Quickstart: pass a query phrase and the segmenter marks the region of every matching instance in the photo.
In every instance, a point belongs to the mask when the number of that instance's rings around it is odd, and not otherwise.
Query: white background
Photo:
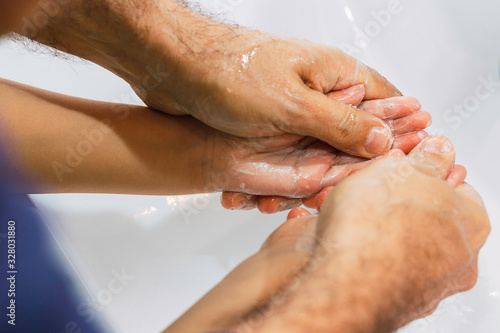
[[[498,175],[500,134],[500,88],[496,87],[490,95],[473,106],[475,89],[482,84],[478,77],[492,77],[497,83],[500,57],[500,5],[499,1],[405,0],[398,1],[400,10],[385,21],[377,21],[373,11],[388,10],[391,1],[306,0],[298,1],[272,0],[206,0],[205,4],[216,11],[223,10],[228,18],[244,26],[336,46],[349,44],[357,47],[353,55],[380,71],[406,94],[417,97],[435,119],[430,132],[442,133],[452,139],[457,151],[457,162],[466,166],[469,172],[468,181],[476,187],[483,196],[490,215],[493,231],[480,256],[480,276],[477,286],[471,291],[445,300],[436,313],[405,328],[403,332],[478,333],[500,332],[500,267],[497,259],[500,253],[500,235],[496,227],[500,216]],[[50,225],[58,242],[75,269],[85,297],[101,298],[100,306],[106,319],[105,325],[117,332],[156,332],[164,328],[208,290],[239,262],[255,251],[270,232],[284,220],[285,215],[263,216],[256,212],[225,212],[219,205],[217,195],[202,195],[186,197],[76,195],[42,195],[32,196],[51,221]],[[0,76],[39,87],[76,96],[108,101],[138,103],[137,99],[125,83],[100,67],[78,60],[64,60],[43,52],[31,52],[9,40],[0,43]],[[103,298],[113,277],[113,271],[123,271],[133,276],[133,280],[111,298]],[[454,104],[465,105],[462,116],[453,111]],[[364,31],[361,48],[356,31]]]

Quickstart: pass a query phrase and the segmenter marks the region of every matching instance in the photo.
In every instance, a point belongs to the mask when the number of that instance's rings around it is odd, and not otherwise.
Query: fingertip
[[[419,111],[421,109],[421,105],[419,101],[415,98],[411,97],[400,96],[398,97],[393,97],[384,99],[370,100],[362,102],[359,107],[362,110],[372,114],[383,120],[390,120],[399,119],[406,116]]]
[[[415,152],[423,152],[437,154],[439,155],[454,154],[454,148],[450,140],[443,136],[431,135],[422,140],[415,149]]]
[[[302,202],[301,199],[292,199],[284,197],[276,196],[260,196],[257,201],[257,207],[261,213],[266,214],[273,214],[284,211],[292,209],[300,206]]]
[[[421,105],[420,101],[416,98],[411,96],[402,96],[399,98],[403,98],[405,99],[405,103],[407,106],[415,111],[417,111],[421,110]]]
[[[320,211],[321,207],[324,203],[324,202],[331,191],[333,190],[334,186],[328,186],[322,190],[317,194],[314,196],[310,198],[306,198],[302,199],[303,204],[308,208],[315,209],[319,211]],[[348,176],[350,176],[356,173],[362,169],[354,169],[349,172]]]
[[[455,165],[455,169],[456,167],[462,175],[464,179],[464,180],[461,181],[464,182],[464,181],[468,174],[468,172],[466,168],[464,166],[460,165],[456,164],[458,165]]]
[[[297,218],[305,216],[312,215],[309,211],[303,208],[295,208],[291,210],[287,216],[287,220],[294,219],[292,218]]]
[[[375,126],[371,129],[366,140],[364,148],[365,152],[369,155],[370,158],[377,156],[389,150],[393,144],[394,138],[392,132],[388,126],[384,124],[385,126],[381,127]]]
[[[464,182],[466,178],[467,174],[467,172],[466,168],[461,165],[455,165],[446,179],[446,181],[450,186],[455,187]]]
[[[297,108],[302,109],[287,114],[288,120],[283,122],[283,130],[292,133],[316,138],[327,143],[333,147],[346,153],[357,156],[367,158],[371,158],[384,153],[390,149],[393,141],[392,131],[386,123],[373,115],[327,97],[319,92],[308,92],[307,97],[308,102],[297,105]]]
[[[407,134],[424,130],[432,124],[432,117],[428,112],[424,111],[417,111],[410,114],[397,119],[391,120],[386,121],[392,130],[395,136],[399,136]]]
[[[426,138],[429,136],[427,132],[422,130],[417,132],[407,134],[396,137],[393,144],[392,149],[398,149],[402,151],[406,154],[410,153],[412,150]]]
[[[311,209],[315,209],[316,207],[316,203],[317,199],[316,198],[316,194],[315,196],[307,198],[302,198],[302,204],[306,207]]]
[[[427,121],[424,128],[427,128],[431,126],[433,121],[432,116],[429,112],[425,111],[420,111],[423,119],[427,119]]]
[[[321,211],[321,207],[322,207],[326,199],[334,187],[332,186],[331,186],[322,190],[317,196],[316,205],[317,203],[316,209],[319,211]]]
[[[402,157],[406,155],[401,149],[391,149],[390,151],[386,153],[383,157]]]
[[[223,192],[220,199],[222,205],[225,209],[232,210],[249,210],[254,209],[257,205],[257,196],[242,193],[230,192]]]
[[[421,171],[425,173],[442,179],[446,179],[450,173],[454,165],[455,159],[455,150],[449,139],[443,136],[429,136],[420,143],[409,153],[408,157],[411,163]]]
[[[359,105],[363,99],[365,95],[365,91],[364,84],[358,84],[342,90],[338,91],[333,91],[327,94],[328,97],[334,99],[343,103],[348,104],[355,106]]]

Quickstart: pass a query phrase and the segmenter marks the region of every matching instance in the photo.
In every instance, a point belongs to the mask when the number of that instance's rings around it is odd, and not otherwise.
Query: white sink
[[[456,147],[458,163],[464,164],[469,172],[468,180],[483,195],[494,229],[480,256],[480,275],[477,285],[472,291],[444,300],[434,315],[411,324],[400,332],[453,333],[500,333],[500,266],[497,261],[500,250],[500,232],[497,228],[500,212],[500,177],[496,174],[500,160],[498,149],[500,142],[500,81],[498,70],[500,55],[500,2],[493,0],[482,1],[422,0],[381,1],[245,0],[205,0],[206,5],[224,9],[230,19],[249,27],[342,47],[382,73],[406,94],[416,96],[435,119],[430,132],[443,134],[451,138]],[[107,325],[118,332],[155,332],[165,327],[207,291],[238,263],[255,251],[270,232],[284,220],[285,215],[263,216],[256,212],[228,212],[219,207],[218,196],[163,197],[103,195],[35,195],[33,199],[51,220],[50,225],[57,240],[77,272],[83,291],[98,299],[99,311],[105,315]],[[0,43],[0,62],[13,64],[2,70],[1,76],[59,92],[95,99],[126,102],[137,101],[128,86],[99,67],[82,62],[69,62],[49,56],[33,55],[9,42]],[[118,292],[110,291],[109,284],[117,273],[124,271],[132,277]],[[483,84],[484,80],[494,80],[491,90]]]

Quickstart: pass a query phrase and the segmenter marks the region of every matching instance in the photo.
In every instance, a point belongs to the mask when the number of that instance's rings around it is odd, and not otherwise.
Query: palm
[[[304,197],[311,196],[327,186],[333,186],[350,173],[363,167],[367,163],[366,159],[352,156],[339,151],[324,143],[313,138],[286,134],[264,138],[241,138],[221,133],[216,146],[215,156],[225,156],[219,160],[220,166],[219,170],[229,173],[228,177],[224,177],[228,182],[222,187],[228,191],[238,191],[250,194],[269,195],[280,195],[290,197]]]
[[[219,150],[213,157],[220,163],[226,163],[215,170],[215,178],[219,179],[219,188],[225,190],[221,199],[223,206],[229,209],[251,209],[257,206],[263,212],[270,213],[293,208],[301,204],[300,200],[291,198],[306,198],[314,195],[324,188],[335,185],[351,173],[367,166],[371,161],[343,153],[316,139],[288,134],[262,138],[242,138],[220,134],[218,138]],[[404,97],[361,102],[365,96],[363,87],[355,86],[345,90],[328,93],[329,97],[351,105],[357,105],[361,110],[371,113],[384,120],[391,128],[395,137],[393,148],[398,148],[406,154],[417,145],[427,134],[422,130],[430,124],[430,115],[424,111],[420,111],[420,104],[415,99]]]

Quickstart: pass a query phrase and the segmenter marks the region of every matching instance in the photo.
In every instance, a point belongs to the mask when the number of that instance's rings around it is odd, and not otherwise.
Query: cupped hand
[[[402,95],[395,87],[375,71],[338,49],[303,40],[279,37],[271,34],[224,24],[196,13],[174,0],[156,0],[135,2],[110,0],[69,0],[38,29],[20,29],[23,34],[40,42],[97,63],[126,80],[150,108],[176,115],[190,115],[218,130],[241,137],[263,137],[290,134],[315,137],[346,153],[367,158],[371,158],[389,151],[392,140],[390,128],[377,117],[326,97],[327,94],[359,84],[365,84],[367,100],[386,98]]]
[[[212,127],[229,134],[244,137],[264,137],[291,134],[314,137],[327,143],[337,149],[353,155],[369,158],[385,153],[390,149],[392,142],[391,128],[379,118],[338,101],[327,98],[327,94],[361,84],[366,88],[366,100],[386,98],[400,96],[400,92],[380,74],[338,49],[302,40],[282,38],[272,35],[242,28],[230,27],[208,21],[199,37],[189,36],[190,49],[184,52],[175,63],[175,69],[153,88],[145,89],[139,84],[132,85],[148,106],[155,109],[182,115],[191,115]],[[211,37],[205,40],[200,37],[209,32]]]
[[[322,208],[316,229],[317,242],[311,260],[314,264],[304,268],[309,274],[302,281],[300,289],[291,290],[286,302],[256,332],[277,331],[300,332],[306,329],[316,332],[347,331],[346,327],[372,327],[373,332],[391,332],[413,320],[426,316],[433,312],[441,300],[453,294],[471,289],[477,280],[478,272],[477,262],[479,251],[485,242],[490,231],[488,216],[479,194],[469,185],[464,183],[465,169],[454,166],[455,152],[450,142],[445,137],[428,137],[406,157],[392,157],[378,161],[347,179],[332,190]],[[305,210],[297,209],[291,212],[290,217],[308,215]],[[336,314],[331,320],[325,320],[327,314]],[[358,306],[357,312],[351,309]]]
[[[327,145],[318,140],[293,136],[289,136],[287,142],[281,137],[261,138],[253,140],[266,148],[266,144],[271,144],[267,148],[276,149],[272,145],[279,140],[288,151],[284,151],[274,156],[279,164],[287,168],[278,168],[269,164],[265,168],[261,168],[259,174],[248,174],[243,181],[239,176],[234,176],[233,192],[224,192],[221,198],[222,205],[228,209],[252,209],[258,207],[262,213],[274,213],[296,207],[304,203],[307,207],[316,208],[317,196],[307,199],[312,195],[329,186],[333,186],[349,175],[367,166],[372,160],[365,159],[346,154]],[[431,118],[429,113],[420,110],[420,105],[416,99],[409,97],[398,97],[386,99],[361,102],[365,95],[364,86],[358,85],[341,91],[328,94],[330,98],[359,107],[363,111],[374,115],[384,120],[391,129],[395,137],[392,150],[383,156],[392,156],[407,153],[419,143],[427,134],[422,130],[430,125]],[[241,180],[244,185],[237,188],[237,182]],[[242,150],[250,154],[246,147],[240,146]],[[319,155],[312,155],[319,150],[323,153]],[[254,162],[258,162],[259,156],[255,155]],[[249,190],[251,184],[258,186]],[[240,158],[244,155],[235,152]]]
[[[207,184],[212,184],[211,191],[237,191],[245,193],[244,196],[253,195],[275,195],[293,198],[299,202],[304,197],[308,197],[326,187],[335,185],[353,171],[363,168],[372,161],[342,153],[325,143],[313,138],[287,134],[265,138],[242,138],[218,132],[212,143],[212,152],[213,160]],[[393,154],[392,150],[387,155]]]
[[[165,332],[171,333],[189,331],[296,332],[367,331],[381,333],[390,332],[411,320],[430,314],[443,297],[472,287],[477,277],[477,255],[489,232],[488,220],[479,195],[468,185],[464,184],[465,169],[454,165],[454,149],[446,138],[432,137],[425,140],[406,157],[393,157],[376,162],[339,185],[326,201],[324,208],[319,215],[311,215],[302,208],[292,210],[287,221],[270,236],[259,251],[241,264]]]

